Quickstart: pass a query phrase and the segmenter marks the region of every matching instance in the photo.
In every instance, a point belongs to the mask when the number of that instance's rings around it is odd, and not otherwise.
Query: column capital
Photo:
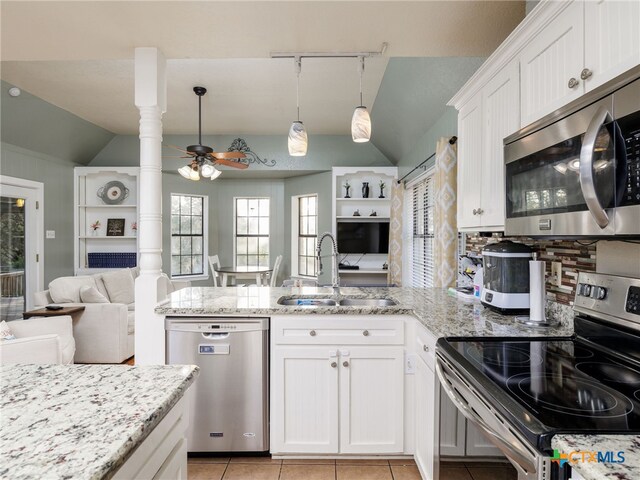
[[[155,106],[159,107],[162,113],[166,112],[167,98],[166,73],[166,60],[160,49],[153,47],[139,47],[135,49],[135,104],[137,108]]]

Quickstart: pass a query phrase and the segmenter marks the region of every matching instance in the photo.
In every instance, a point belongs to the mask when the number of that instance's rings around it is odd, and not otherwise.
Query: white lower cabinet
[[[151,431],[146,439],[141,443],[127,460],[114,474],[112,478],[116,480],[143,479],[164,480],[187,480],[187,456],[186,433],[189,423],[189,414],[186,399],[182,398],[165,416],[155,428]],[[187,391],[186,395],[193,394]]]
[[[438,439],[438,423],[439,395],[433,365],[427,365],[422,358],[418,358],[415,371],[416,399],[415,422],[416,426],[415,449],[414,458],[423,479],[428,480],[438,480],[439,464],[439,458],[437,445]]]
[[[372,317],[369,321],[364,317],[345,318],[325,317],[318,316],[312,319],[308,317],[279,319],[272,316],[271,383],[271,454],[402,454],[404,446],[404,350],[403,323],[389,316]],[[341,344],[328,343],[340,335],[345,343]]]
[[[338,421],[338,357],[331,357],[329,347],[299,346],[283,346],[272,349],[271,356],[271,453],[338,453],[339,448],[338,437],[339,428]]]

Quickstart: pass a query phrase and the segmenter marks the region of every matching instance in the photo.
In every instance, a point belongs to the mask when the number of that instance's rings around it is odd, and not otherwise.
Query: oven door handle
[[[515,462],[515,466],[519,468],[524,475],[528,475],[537,471],[535,459],[531,459],[522,453],[516,445],[505,440],[492,430],[490,426],[470,408],[466,402],[459,397],[454,388],[451,388],[442,369],[441,361],[436,357],[435,368],[442,387],[457,408],[468,419],[475,424],[491,438],[499,449],[508,457]]]
[[[596,111],[585,133],[580,153],[579,168],[579,176],[581,189],[587,206],[592,216],[600,228],[603,229],[609,224],[610,220],[597,195],[595,184],[593,169],[593,159],[595,151],[595,144],[599,130],[608,121],[612,121],[612,117],[606,106],[600,106]]]

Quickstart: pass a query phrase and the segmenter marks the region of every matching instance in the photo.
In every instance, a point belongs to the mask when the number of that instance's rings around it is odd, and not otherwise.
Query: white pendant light
[[[201,166],[200,172],[203,177],[208,178],[213,174],[215,169],[212,165],[206,164],[205,164]]]
[[[359,57],[360,88],[360,106],[356,107],[352,118],[351,129],[353,142],[360,143],[369,142],[371,135],[371,121],[369,113],[367,109],[363,104],[362,85],[362,78],[364,71],[364,56]]]
[[[213,171],[211,175],[210,176],[210,180],[212,180],[212,181],[218,178],[222,173],[223,172],[219,170],[212,166]]]
[[[300,120],[299,95],[299,82],[301,70],[301,57],[296,57],[294,58],[297,77],[297,94],[296,98],[297,110],[297,120],[293,122],[290,128],[288,138],[288,148],[290,156],[306,156],[308,145],[308,139],[306,130],[303,124]]]
[[[192,169],[189,176],[190,180],[197,181],[200,179],[200,175],[197,168],[196,169]]]
[[[192,168],[188,165],[186,165],[178,169],[178,171],[180,174],[182,176],[187,179],[189,179],[191,178],[191,174]]]

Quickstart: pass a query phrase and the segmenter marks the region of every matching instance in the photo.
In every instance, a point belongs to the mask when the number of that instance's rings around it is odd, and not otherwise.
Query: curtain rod
[[[409,176],[416,170],[422,167],[422,166],[436,155],[436,152],[435,152],[427,158],[402,177],[396,182],[400,184],[403,180]],[[448,140],[449,144],[454,145],[457,141],[458,136],[453,136]]]

